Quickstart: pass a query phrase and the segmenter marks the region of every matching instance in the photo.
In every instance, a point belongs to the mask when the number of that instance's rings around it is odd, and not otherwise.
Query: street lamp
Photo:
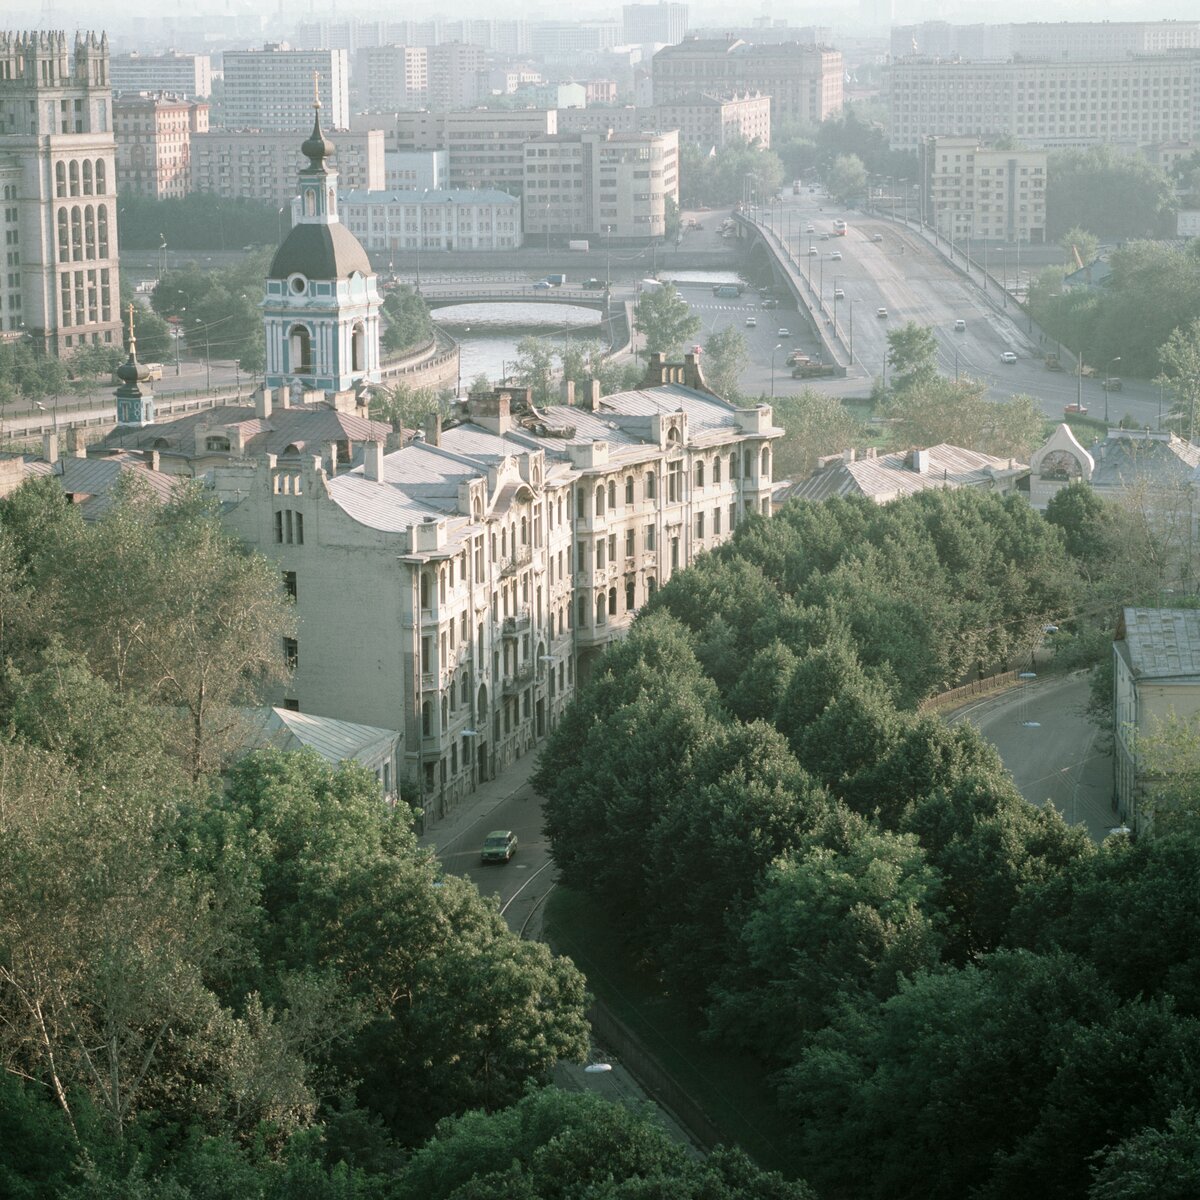
[[[775,354],[782,348],[782,344],[780,343],[775,345],[771,355],[771,398],[774,399],[775,393]]]
[[[1117,356],[1110,360],[1106,369],[1104,381],[1105,397],[1105,422],[1108,423],[1109,419],[1109,399],[1111,379],[1111,368],[1121,362],[1121,357]]]
[[[206,391],[211,390],[211,366],[210,349],[208,327],[200,318],[195,318],[195,324],[200,325],[204,336],[205,346]]]

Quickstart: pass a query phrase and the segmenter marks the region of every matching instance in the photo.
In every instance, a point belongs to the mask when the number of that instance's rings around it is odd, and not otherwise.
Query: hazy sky
[[[302,19],[359,16],[381,19],[445,17],[482,17],[499,15],[494,0],[460,0],[456,3],[419,2],[403,8],[333,0],[157,0],[126,0],[118,7],[109,0],[43,0],[39,3],[21,4],[19,0],[0,0],[0,27],[62,27],[109,28],[131,33],[131,17],[165,18],[173,15],[185,20],[200,15],[212,15],[211,33],[221,35],[222,17],[237,14],[282,15],[285,25]],[[1163,0],[1149,13],[1143,5],[1119,0],[979,0],[892,0],[897,24],[938,18],[959,23],[997,23],[1016,20],[1117,20],[1200,19],[1200,7],[1195,0]],[[748,24],[762,15],[796,24],[830,24],[850,28],[860,25],[864,12],[884,12],[887,0],[819,0],[803,6],[793,3],[691,4],[691,24],[712,26]],[[520,13],[531,19],[563,19],[564,9],[548,1],[503,7],[504,16]],[[578,18],[621,16],[621,2],[607,4],[586,0],[569,11]]]

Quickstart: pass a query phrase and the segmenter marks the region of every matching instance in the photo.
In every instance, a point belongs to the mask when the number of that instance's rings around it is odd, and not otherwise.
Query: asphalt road
[[[1119,821],[1112,805],[1112,756],[1102,749],[1098,728],[1084,715],[1089,686],[1087,672],[1076,672],[1064,677],[1036,680],[965,706],[950,717],[950,723],[971,722],[995,746],[1024,798],[1034,805],[1052,804],[1070,824],[1083,823],[1094,840],[1100,841]]]

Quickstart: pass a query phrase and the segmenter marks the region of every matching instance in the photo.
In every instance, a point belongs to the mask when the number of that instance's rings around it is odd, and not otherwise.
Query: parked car
[[[831,253],[830,257],[832,261],[841,261],[843,256],[841,252],[836,250]]]
[[[1005,351],[1000,356],[1000,361],[1006,365],[1014,365],[1017,361],[1017,355],[1011,351]]]
[[[963,319],[957,319],[954,323],[954,332],[965,332],[966,328],[966,321]]]
[[[517,851],[518,840],[514,832],[510,830],[500,830],[489,833],[486,837],[481,850],[481,863],[503,862],[507,863]]]
[[[745,320],[745,326],[748,328],[752,328],[756,327],[757,322],[755,316],[748,316]]]
[[[834,300],[841,300],[845,299],[844,289],[840,288],[834,288]]]
[[[1086,415],[1088,411],[1086,406],[1076,403],[1069,403],[1064,408],[1064,416],[1081,415]]]
[[[586,290],[601,290],[606,286],[603,281],[596,278],[591,278],[584,281],[581,286]]]
[[[547,280],[542,279],[533,284],[533,288],[536,290],[547,290],[551,289],[555,286]]]
[[[885,307],[879,307],[876,311],[877,318],[884,319],[888,319],[888,309]]]
[[[1102,387],[1107,391],[1121,391],[1123,386],[1121,378],[1107,377],[1102,380]]]
[[[786,338],[790,337],[790,333],[789,329],[780,327],[777,331],[777,338]]]

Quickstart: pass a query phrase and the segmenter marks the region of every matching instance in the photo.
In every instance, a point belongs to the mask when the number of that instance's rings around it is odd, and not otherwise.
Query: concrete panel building
[[[965,136],[987,141],[1010,135],[1025,145],[1047,149],[1108,144],[1133,148],[1176,140],[1194,140],[1196,134],[1196,107],[1200,86],[1200,52],[1102,62],[942,62],[914,59],[894,64],[891,71],[891,147],[911,151],[930,135]]]
[[[326,126],[338,130],[349,128],[349,59],[347,50],[292,50],[281,44],[267,44],[262,51],[227,51],[223,57],[224,85],[223,126],[229,129],[256,129],[298,132],[306,131],[312,117],[315,77]]]
[[[666,199],[678,200],[678,136],[676,132],[638,132],[561,134],[543,137],[527,143],[524,150],[524,227],[527,237],[538,235],[563,242],[571,238],[595,236],[611,241],[636,243],[665,236]]]
[[[841,53],[826,47],[796,43],[748,44],[736,38],[703,39],[689,38],[674,46],[663,47],[653,58],[653,97],[655,105],[671,102],[699,93],[714,95],[756,93],[771,96],[773,125],[788,121],[818,123],[842,111],[844,69]]]
[[[428,108],[437,111],[446,111],[474,106],[488,93],[485,51],[481,46],[454,42],[428,47]]]
[[[113,100],[113,116],[117,150],[117,179],[120,190],[155,199],[180,198],[192,190],[191,161],[191,140],[193,135],[207,133],[210,107],[203,101],[192,101],[162,94],[126,93]]]
[[[0,264],[0,325],[6,331],[24,330],[42,350],[64,356],[86,343],[121,344],[116,197],[116,146],[113,129],[107,38],[77,34],[72,42],[62,32],[0,33],[0,180],[4,242]]]
[[[760,93],[720,96],[701,94],[684,96],[654,105],[652,120],[658,129],[678,129],[680,141],[707,150],[714,147],[719,149],[732,140],[739,139],[758,143],[764,150],[771,145],[771,97]]]
[[[429,98],[429,61],[427,48],[423,46],[387,45],[360,49],[356,58],[360,94],[367,109],[382,112],[426,106]]]
[[[932,137],[926,140],[923,160],[927,167],[926,218],[942,235],[960,243],[967,239],[1036,243],[1045,242],[1046,216],[1047,151],[1043,150],[1006,151],[979,145],[974,138]]]
[[[376,252],[421,250],[440,251],[503,250],[517,249],[522,245],[521,199],[493,189],[449,190],[423,190],[419,191],[344,192],[341,199],[342,220],[365,248]]]
[[[191,190],[216,194],[223,197],[253,199],[279,207],[289,204],[296,193],[297,172],[305,162],[295,133],[263,131],[237,131],[218,129],[193,136],[191,143]],[[339,133],[333,154],[343,185],[354,190],[380,190],[386,187],[385,139],[381,130]]]
[[[659,3],[650,4],[638,3],[624,5],[622,11],[622,41],[627,44],[655,44],[666,45],[678,43],[687,35],[689,19],[688,5],[677,0],[660,0]]]
[[[212,93],[212,72],[210,56],[205,54],[186,54],[173,50],[163,54],[142,54],[136,51],[112,56],[110,62],[110,80],[114,94],[133,92],[165,93],[188,99],[208,99]]]

